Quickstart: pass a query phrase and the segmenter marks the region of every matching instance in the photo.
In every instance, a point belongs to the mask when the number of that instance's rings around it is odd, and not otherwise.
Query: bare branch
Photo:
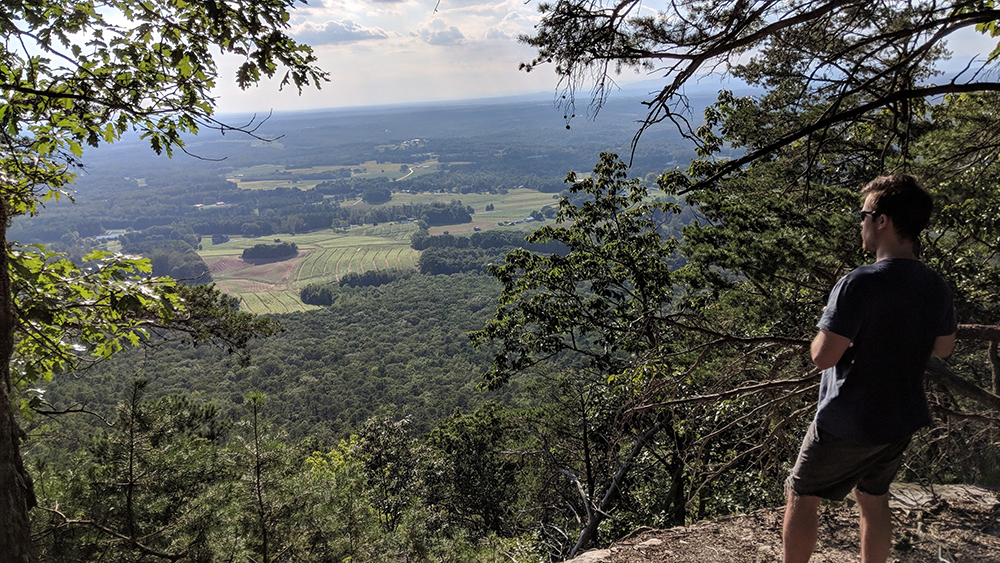
[[[634,445],[626,459],[620,466],[599,506],[597,507],[594,515],[588,519],[587,525],[582,532],[576,544],[569,554],[570,558],[574,557],[581,548],[586,546],[590,539],[596,531],[611,503],[617,493],[622,482],[638,456],[645,447],[647,443],[663,426],[670,418],[664,417],[644,433],[638,436]]]
[[[927,367],[927,374],[935,381],[941,384],[949,390],[973,400],[990,409],[1000,411],[1000,397],[983,389],[968,381],[955,375],[940,359],[932,358]]]
[[[78,413],[87,414],[95,417],[102,421],[107,427],[114,427],[114,425],[101,415],[93,411],[89,410],[83,405],[76,405],[60,410],[56,409],[48,401],[43,401],[42,405],[49,408],[45,410],[39,409],[34,409],[36,413],[47,417],[52,418],[67,414],[74,414]]]
[[[769,390],[799,387],[806,384],[811,384],[810,388],[817,386],[814,382],[821,376],[819,370],[813,370],[810,374],[800,378],[788,380],[770,381],[747,386],[709,395],[701,395],[683,398],[635,407],[628,411],[637,413],[655,409],[660,409],[671,406],[718,401],[734,396],[749,395]]]
[[[1000,326],[996,325],[984,325],[964,324],[957,327],[956,338],[961,340],[1000,341]]]
[[[1000,423],[1000,418],[987,416],[982,414],[975,413],[971,414],[958,412],[939,405],[932,405],[931,409],[951,421],[975,421],[995,424]]]
[[[82,526],[90,527],[124,542],[131,545],[144,555],[147,555],[170,561],[178,561],[187,557],[189,552],[185,551],[178,553],[172,553],[162,552],[147,546],[136,540],[100,524],[92,520],[71,520],[64,514],[56,509],[40,507],[45,511],[58,516],[62,519],[61,523],[57,525],[57,528],[65,527]],[[48,531],[44,533],[52,533]]]

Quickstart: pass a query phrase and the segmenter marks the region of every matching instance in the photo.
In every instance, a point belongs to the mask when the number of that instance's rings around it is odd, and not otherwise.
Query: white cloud
[[[482,0],[441,0],[438,7],[441,11],[461,9],[465,9],[470,7],[477,8],[489,8],[497,6],[498,2],[485,2]],[[432,0],[436,3],[438,0]]]
[[[440,20],[436,20],[430,24],[432,29],[422,29],[417,33],[427,44],[438,46],[443,46],[458,45],[464,43],[465,37],[457,27],[453,26],[446,26]]]
[[[457,6],[451,5],[445,8],[447,0],[443,0],[439,13],[429,15],[418,27],[420,36],[430,43],[439,45],[441,37],[430,37],[425,30],[440,32],[450,27],[461,30],[465,44],[474,44],[478,42],[486,42],[494,49],[498,43],[515,43],[518,36],[525,33],[530,33],[538,18],[532,14],[521,4],[521,0],[503,0],[499,2],[481,2],[471,5]]]
[[[486,40],[503,41],[507,41],[512,39],[511,35],[508,34],[494,27],[490,27],[492,28],[487,29],[485,36]]]
[[[530,33],[539,16],[521,0],[442,0],[437,12],[433,12],[437,0],[309,0],[309,9],[297,8],[293,16],[292,32],[297,39],[316,48],[319,66],[330,73],[332,79],[321,91],[305,90],[300,97],[291,92],[276,95],[277,85],[268,81],[260,87],[244,92],[226,83],[220,84],[220,111],[303,109],[482,97],[551,90],[558,80],[551,71],[526,73],[518,70],[519,63],[530,60],[534,53],[533,49],[516,41],[518,34]],[[236,56],[222,71],[231,74],[241,60]]]
[[[339,21],[329,21],[322,24],[316,24],[308,21],[292,31],[295,38],[313,46],[346,43],[376,39],[389,39],[389,33],[378,27],[365,27],[349,19],[344,19]]]

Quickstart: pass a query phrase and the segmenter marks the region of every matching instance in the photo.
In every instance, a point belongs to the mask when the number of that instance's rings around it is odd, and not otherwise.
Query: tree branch
[[[1000,83],[990,82],[988,83],[953,84],[901,90],[863,105],[828,116],[779,138],[763,147],[722,165],[717,171],[707,178],[700,180],[689,187],[679,191],[677,195],[683,195],[696,190],[708,187],[726,175],[760,158],[809,135],[837,124],[852,120],[872,111],[901,101],[938,96],[949,94],[994,91],[1000,92]]]
[[[670,417],[665,417],[655,424],[648,430],[639,436],[629,454],[616,473],[609,488],[598,507],[589,519],[576,544],[570,552],[569,557],[573,558],[581,548],[585,546],[598,528],[622,482],[646,444],[662,427]]]
[[[178,561],[187,557],[189,552],[185,551],[173,554],[159,551],[149,547],[136,540],[104,526],[92,520],[71,520],[64,514],[56,509],[46,508],[42,507],[42,510],[56,515],[62,518],[63,522],[56,527],[71,526],[88,526],[133,546],[142,554],[151,556],[170,561]]]
[[[932,358],[927,367],[927,374],[935,381],[939,383],[949,390],[973,400],[990,409],[1000,411],[1000,397],[973,384],[964,379],[957,376],[939,358]]]
[[[821,373],[817,370],[813,370],[808,375],[795,379],[764,382],[714,394],[694,396],[634,407],[627,412],[634,413],[639,413],[654,409],[660,409],[676,405],[712,402],[739,395],[748,395],[774,389],[794,388],[806,384],[811,384],[820,378]]]

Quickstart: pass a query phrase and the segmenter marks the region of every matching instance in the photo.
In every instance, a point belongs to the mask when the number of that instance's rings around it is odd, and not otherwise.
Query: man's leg
[[[787,501],[783,527],[783,563],[806,563],[815,549],[818,531],[818,508],[821,498],[812,496],[800,496],[786,486]]]
[[[892,517],[888,502],[888,493],[876,496],[855,489],[855,497],[858,503],[860,512],[861,546],[861,563],[885,563],[890,553],[892,534]]]

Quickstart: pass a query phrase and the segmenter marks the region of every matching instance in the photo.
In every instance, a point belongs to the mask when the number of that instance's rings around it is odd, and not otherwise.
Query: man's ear
[[[878,221],[876,224],[876,231],[880,233],[891,234],[900,237],[899,231],[895,227],[894,223],[891,217],[883,214],[878,216]]]

